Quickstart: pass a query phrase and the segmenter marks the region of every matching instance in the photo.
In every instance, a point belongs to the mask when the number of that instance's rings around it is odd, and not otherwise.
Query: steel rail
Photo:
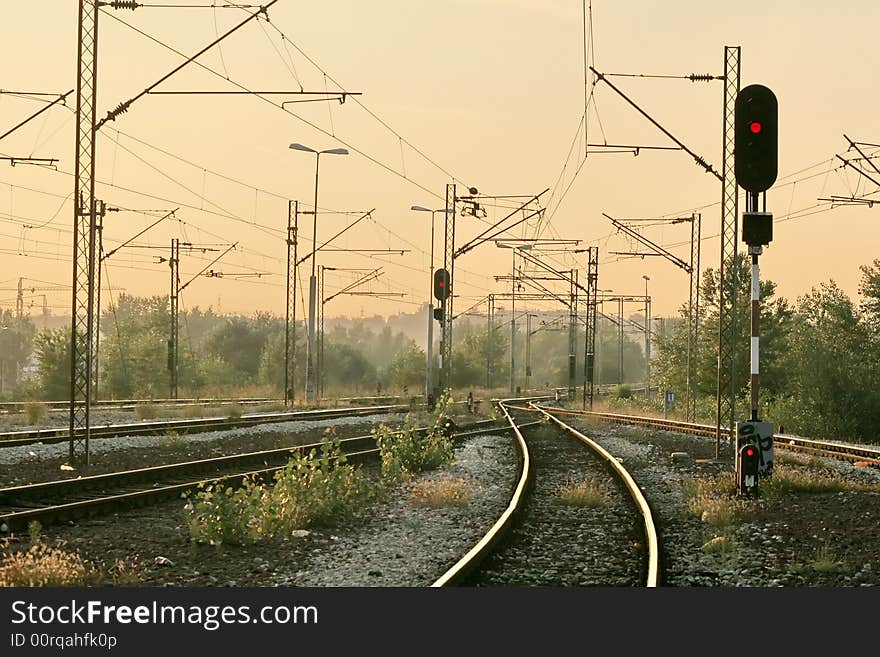
[[[30,521],[39,520],[44,524],[101,513],[124,506],[154,503],[209,483],[222,482],[231,485],[251,476],[265,476],[283,469],[285,465],[276,465],[256,470],[228,473],[206,478],[200,477],[182,482],[178,479],[208,470],[219,471],[253,466],[254,462],[266,465],[287,459],[296,453],[306,453],[310,450],[319,448],[327,442],[309,444],[185,462],[71,479],[52,481],[0,489],[0,504],[6,508],[0,510],[0,533],[25,528]],[[376,456],[380,453],[371,434],[339,440],[347,458]],[[498,427],[493,420],[483,420],[463,427],[453,435],[454,441],[485,433],[510,431],[510,427]],[[97,497],[87,497],[93,493],[108,493]],[[166,480],[168,485],[158,485],[160,479]],[[45,503],[47,498],[54,498],[57,502]],[[427,432],[428,427],[421,427],[416,431]],[[143,487],[133,491],[128,488],[139,485]]]
[[[880,466],[880,448],[844,443],[816,440],[790,434],[775,434],[773,446],[781,449],[828,456],[856,462],[864,462]],[[711,425],[650,417],[553,408],[553,413],[594,418],[610,422],[640,426],[715,438],[715,427]],[[729,429],[722,427],[722,433],[730,436]]]
[[[305,419],[329,419],[341,417],[366,415],[385,412],[397,412],[410,409],[408,405],[385,405],[381,406],[365,406],[303,411],[290,411],[275,413],[258,413],[246,414],[237,418],[225,417],[194,418],[101,425],[96,425],[91,428],[92,438],[153,434],[175,431],[181,433],[191,433],[212,430],[224,430],[238,427],[277,423]],[[0,448],[26,445],[38,443],[48,444],[66,442],[69,438],[68,428],[54,428],[52,429],[35,429],[0,433]]]
[[[450,568],[431,584],[431,587],[453,586],[460,583],[487,556],[491,553],[497,543],[509,529],[513,523],[518,512],[521,508],[525,497],[525,492],[532,476],[532,463],[527,445],[517,425],[511,417],[503,402],[499,400],[498,404],[516,437],[516,441],[520,451],[521,461],[519,476],[515,489],[505,510],[488,531],[473,547]]]
[[[646,586],[650,588],[657,587],[659,582],[659,540],[651,509],[640,488],[631,475],[612,454],[590,438],[560,420],[543,408],[534,404],[530,404],[533,411],[538,411],[547,419],[555,424],[561,429],[571,434],[576,438],[587,445],[603,458],[623,481],[643,518],[645,534],[648,550],[648,569]]]
[[[158,406],[168,406],[181,407],[202,405],[207,406],[236,403],[244,405],[251,405],[267,403],[282,402],[283,400],[270,398],[212,398],[198,399],[194,398],[180,399],[132,399],[102,400],[92,402],[92,408],[130,410],[135,408],[139,405],[148,404]],[[46,401],[34,400],[18,401],[0,402],[0,413],[8,414],[23,413],[27,404],[34,403],[44,405],[51,413],[52,411],[69,411],[69,401],[57,400]]]

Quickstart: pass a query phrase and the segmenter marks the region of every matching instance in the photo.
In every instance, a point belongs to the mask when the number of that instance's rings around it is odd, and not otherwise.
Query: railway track
[[[207,398],[199,399],[195,398],[167,399],[135,399],[101,400],[92,402],[91,408],[101,410],[134,410],[137,406],[147,404],[162,406],[184,407],[193,406],[208,406],[222,404],[256,405],[283,401],[279,399],[252,397],[250,398]],[[9,414],[24,413],[28,404],[35,403],[28,401],[14,401],[10,402],[0,402],[0,414]],[[69,401],[55,400],[53,401],[35,401],[44,406],[50,412],[69,412]]]
[[[875,466],[880,466],[880,448],[867,446],[810,439],[790,434],[775,434],[773,447],[785,450],[831,457],[857,462],[866,463]],[[717,433],[714,425],[700,424],[667,419],[588,411],[582,411],[553,408],[554,414],[566,415],[592,418],[613,423],[632,425],[714,438]],[[721,431],[726,439],[730,439],[730,430],[725,428]]]
[[[91,426],[91,438],[105,438],[126,435],[154,435],[168,432],[185,433],[192,433],[298,420],[328,419],[366,415],[378,413],[391,413],[409,410],[409,405],[397,405],[365,406],[268,413],[245,414],[240,417],[222,417],[181,419],[95,425]],[[0,433],[0,448],[27,445],[38,443],[48,444],[66,442],[70,440],[68,428],[49,428],[7,432]]]
[[[547,410],[512,406],[508,400],[499,402],[499,406],[516,438],[522,464],[508,506],[486,534],[457,562],[431,585],[436,587],[456,585],[500,586],[509,585],[642,585],[653,587],[659,584],[659,543],[649,507],[633,479],[615,459],[598,445],[564,423]],[[599,506],[593,507],[560,504],[559,493],[566,484],[590,481],[601,493]],[[571,434],[578,439],[560,441],[558,434],[549,436],[539,433],[526,439],[521,430],[526,425],[514,419],[513,412],[540,412],[560,432]]]
[[[0,489],[0,532],[23,531],[34,519],[45,525],[105,514],[123,509],[152,504],[178,497],[185,492],[210,483],[220,483],[226,486],[238,486],[246,476],[266,480],[285,466],[292,455],[320,447],[320,443],[226,456],[78,478]],[[372,435],[365,435],[339,440],[348,461],[358,461],[380,456]],[[490,420],[484,420],[460,428],[456,433],[456,440],[483,433],[509,430]]]

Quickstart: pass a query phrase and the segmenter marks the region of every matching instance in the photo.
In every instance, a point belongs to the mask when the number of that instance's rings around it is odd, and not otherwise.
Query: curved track
[[[856,462],[863,462],[880,467],[880,448],[875,447],[810,439],[790,434],[775,434],[773,447],[781,449],[838,458]],[[593,418],[614,423],[642,426],[650,428],[715,438],[716,429],[714,425],[694,423],[658,418],[588,411],[582,411],[563,409],[553,409],[554,414],[570,415]],[[722,433],[729,439],[730,431],[723,428]]]
[[[571,445],[561,445],[557,441],[534,438],[536,453],[530,452],[529,443],[520,431],[526,424],[517,424],[510,411],[541,412],[561,430],[571,433],[605,459],[633,496],[644,521],[644,549],[628,550],[639,553],[635,559],[647,561],[644,567],[637,565],[634,570],[646,573],[643,585],[657,587],[659,579],[659,543],[649,508],[637,486],[618,462],[597,445],[544,410],[511,406],[508,399],[497,403],[514,433],[521,460],[520,470],[507,508],[484,536],[457,562],[432,584],[437,587],[471,583],[487,585],[521,584],[527,582],[543,585],[580,583],[585,578],[591,585],[611,576],[615,584],[634,585],[627,575],[614,576],[607,570],[617,568],[632,571],[634,566],[624,564],[632,556],[608,555],[621,538],[626,544],[627,529],[621,530],[621,502],[611,502],[604,508],[581,513],[581,509],[561,509],[553,489],[560,476],[560,463],[563,473],[582,466],[570,463]],[[605,570],[591,578],[572,571],[572,562],[583,572],[587,558],[593,563],[605,561],[597,570]],[[550,549],[568,565],[548,562]],[[599,518],[614,525],[602,525]],[[600,556],[587,550],[605,552]],[[587,458],[582,449],[579,458]]]

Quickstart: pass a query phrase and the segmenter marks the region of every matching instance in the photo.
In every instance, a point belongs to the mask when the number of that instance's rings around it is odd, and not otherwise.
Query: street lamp
[[[412,205],[410,209],[414,211],[427,212],[431,213],[431,249],[429,269],[428,310],[427,353],[426,380],[426,387],[425,389],[426,399],[430,398],[433,388],[433,374],[432,370],[433,360],[433,330],[434,312],[432,291],[433,287],[434,255],[434,221],[436,213],[440,212],[445,213],[451,212],[446,208],[434,210],[425,207],[417,205]]]
[[[307,350],[306,402],[315,402],[315,370],[314,366],[315,346],[316,282],[317,219],[318,211],[318,183],[320,154],[348,155],[348,150],[344,148],[337,148],[318,151],[298,143],[291,143],[289,148],[295,150],[315,153],[316,159],[315,189],[313,219],[313,246],[311,254],[311,267],[309,297],[309,328]]]
[[[647,401],[649,398],[649,389],[651,365],[651,343],[650,345],[651,331],[650,305],[648,293],[648,283],[651,279],[646,275],[641,276],[645,281],[645,343],[646,365],[645,398]]]
[[[515,263],[515,255],[517,250],[525,251],[533,248],[533,244],[509,244],[502,242],[495,242],[497,248],[512,249],[512,271],[511,328],[510,351],[510,393],[513,394],[515,390],[515,352],[514,348],[515,338],[515,298],[516,286]]]

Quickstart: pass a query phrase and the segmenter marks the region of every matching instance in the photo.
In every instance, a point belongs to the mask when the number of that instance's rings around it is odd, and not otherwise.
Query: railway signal
[[[436,299],[444,301],[449,297],[450,291],[450,279],[448,270],[441,268],[434,271],[434,295]]]
[[[746,208],[743,214],[742,239],[747,244],[752,266],[751,323],[750,343],[751,357],[750,381],[751,415],[749,421],[737,423],[735,458],[736,483],[739,494],[757,494],[759,477],[771,476],[773,461],[773,424],[759,420],[759,355],[760,283],[758,257],[773,238],[772,213],[766,211],[766,191],[776,182],[778,165],[778,102],[774,92],[762,85],[751,85],[739,91],[735,104],[735,175],[738,184],[746,190]],[[759,195],[764,192],[764,211],[759,211]]]
[[[777,178],[778,156],[778,104],[775,94],[768,88],[762,85],[751,85],[741,90],[737,96],[735,104],[735,175],[738,184],[746,190],[754,193],[763,192],[770,188]]]
[[[751,494],[757,492],[759,458],[758,449],[753,445],[748,444],[742,447],[739,452],[739,468],[737,474],[737,487],[739,494]]]

